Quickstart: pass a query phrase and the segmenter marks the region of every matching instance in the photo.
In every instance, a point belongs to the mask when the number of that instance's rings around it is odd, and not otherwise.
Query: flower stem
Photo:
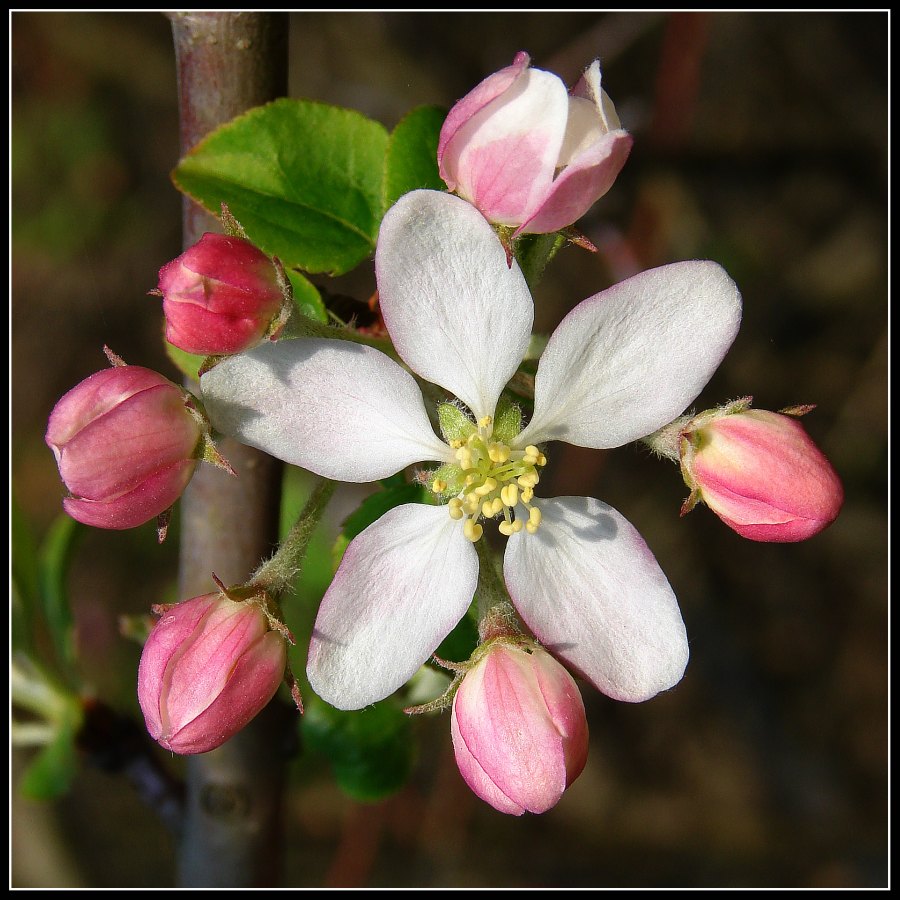
[[[496,556],[486,540],[480,540],[475,544],[479,557],[479,575],[476,593],[478,608],[479,638],[482,643],[501,634],[516,635],[521,633],[516,614],[505,585],[498,572]]]
[[[261,588],[276,599],[287,589],[301,569],[312,535],[335,490],[336,483],[328,479],[320,479],[291,530],[282,542],[276,553],[257,570],[247,584],[247,588]]]

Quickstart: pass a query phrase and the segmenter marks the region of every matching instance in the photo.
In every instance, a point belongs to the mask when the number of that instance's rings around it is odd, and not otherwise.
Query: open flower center
[[[478,421],[477,427],[468,437],[450,440],[450,446],[455,450],[456,464],[442,467],[435,474],[429,488],[436,494],[449,497],[448,511],[452,519],[464,519],[464,534],[474,543],[484,534],[480,519],[503,517],[498,527],[501,533],[508,536],[525,529],[529,533],[535,533],[541,522],[541,511],[531,504],[535,487],[540,480],[538,469],[546,465],[547,459],[536,446],[530,445],[523,450],[513,450],[505,443],[493,439],[493,418],[486,416]]]

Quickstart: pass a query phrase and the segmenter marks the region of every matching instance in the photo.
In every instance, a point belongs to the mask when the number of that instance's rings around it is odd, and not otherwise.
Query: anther
[[[435,478],[432,483],[431,490],[435,493],[442,493],[446,491],[448,487],[447,482],[439,478]]]
[[[507,484],[501,489],[500,496],[501,501],[508,507],[513,507],[517,504],[519,495],[519,487],[515,484]]]
[[[474,543],[478,541],[481,537],[483,533],[483,527],[470,518],[465,521],[464,528],[464,536]]]
[[[450,517],[455,520],[461,519],[463,516],[462,501],[457,498],[452,498],[448,504],[448,509]]]
[[[478,420],[479,427],[483,428],[487,428],[493,424],[493,419],[490,415],[486,415]]]

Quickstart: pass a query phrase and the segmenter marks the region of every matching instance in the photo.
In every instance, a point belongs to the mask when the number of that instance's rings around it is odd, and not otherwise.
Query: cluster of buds
[[[489,76],[452,108],[440,132],[437,159],[440,174],[455,197],[429,192],[456,206],[453,222],[475,221],[506,248],[508,276],[513,277],[511,245],[520,235],[565,232],[613,185],[633,145],[601,83],[599,63],[593,62],[570,92],[556,75],[530,67],[529,55],[519,52],[511,65]],[[553,807],[586,766],[588,729],[582,697],[570,673],[537,641],[488,614],[480,624],[481,643],[466,663],[447,665],[457,673],[447,694],[426,708],[451,708],[451,734],[458,770],[475,794],[504,814],[542,813]],[[122,530],[168,514],[202,459],[225,466],[210,442],[210,424],[197,398],[155,372],[110,358],[114,367],[89,377],[59,400],[50,417],[46,437],[70,495],[62,503],[72,518],[98,527]],[[246,726],[290,676],[285,642],[291,641],[267,592],[250,582],[164,607],[144,646],[138,674],[138,698],[150,735],[172,753],[193,754],[213,750]],[[465,576],[461,611],[472,597],[474,548],[484,532],[479,520],[503,517],[498,530],[509,539],[508,592],[530,608],[532,575],[554,568],[535,564],[528,553],[568,537],[591,573],[596,562],[592,541],[602,506],[592,501],[539,505],[533,494],[547,460],[533,435],[541,411],[548,441],[570,434],[550,415],[561,403],[546,401],[523,432],[519,408],[493,410],[507,377],[487,370],[489,388],[471,394],[487,408],[471,420],[452,404],[441,405],[439,419],[446,443],[411,440],[416,452],[425,445],[442,464],[427,482],[467,541],[453,544]],[[738,534],[756,541],[801,541],[834,521],[844,500],[840,479],[796,419],[807,407],[775,413],[750,409],[746,400],[677,420],[644,440],[660,454],[678,462],[690,493],[681,513],[702,501]],[[227,235],[209,234],[160,270],[156,294],[163,299],[167,341],[185,352],[212,357],[280,349],[259,343],[278,338],[290,313],[290,290],[280,265],[248,241],[223,207]],[[626,654],[608,664],[605,648],[586,654],[638,687],[610,696],[643,700],[673,681],[664,665],[645,687],[645,658]],[[685,649],[670,665],[680,678],[687,648],[678,611],[663,591],[652,610]],[[679,273],[702,271],[726,309],[738,309],[739,297],[730,279],[710,276],[709,264],[697,263]],[[613,563],[645,549],[608,507],[602,510],[622,535]],[[404,266],[384,264],[384,219],[376,264],[380,287],[404,281]],[[319,646],[325,672],[337,682],[372,681],[370,668],[345,676]],[[327,428],[303,429],[303,453],[314,451],[316,438],[338,445]],[[565,364],[535,377],[563,395]],[[376,527],[344,559],[353,561],[379,540]],[[382,373],[376,351],[366,348],[354,361]],[[611,432],[581,446],[616,447],[626,439]],[[406,437],[391,434],[387,443],[408,465]],[[548,621],[541,615],[529,623],[548,647],[562,645],[539,631]],[[453,387],[429,375],[431,359],[409,368],[438,385]],[[564,356],[568,330],[543,356]],[[542,525],[556,538],[527,546]],[[684,408],[689,398],[649,425],[652,429]],[[660,289],[658,272],[652,289],[672,296],[671,274]],[[309,364],[311,372],[338,354],[328,351]],[[410,269],[432,264],[414,249]],[[367,481],[353,458],[350,480]],[[597,295],[578,314],[595,316]],[[441,535],[455,537],[454,526],[440,521]],[[527,335],[531,327],[532,302],[526,292]],[[404,335],[408,319],[398,315],[393,322]],[[407,372],[390,377],[406,391]],[[393,571],[378,552],[379,574]],[[484,288],[483,268],[477,268],[477,288]],[[430,508],[419,521],[437,522]],[[527,430],[533,442],[514,443]],[[401,600],[405,582],[395,574]],[[572,522],[590,521],[576,533]],[[580,662],[569,663],[589,678]]]

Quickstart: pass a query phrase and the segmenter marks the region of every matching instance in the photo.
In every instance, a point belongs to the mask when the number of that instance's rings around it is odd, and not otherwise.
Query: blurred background
[[[419,748],[411,782],[400,794],[374,805],[358,804],[341,795],[323,766],[294,767],[286,837],[285,884],[293,886],[877,887],[887,885],[888,622],[887,593],[887,15],[882,13],[321,13],[291,14],[291,95],[352,107],[392,128],[407,110],[424,102],[448,106],[521,50],[570,84],[599,55],[606,87],[636,145],[616,185],[579,224],[601,253],[562,249],[537,291],[538,327],[548,332],[575,303],[635,271],[679,259],[712,258],[724,265],[744,293],[744,324],[731,352],[697,403],[698,410],[750,393],[760,409],[818,403],[803,423],[837,468],[847,489],[844,509],[834,526],[804,544],[764,545],[739,539],[704,507],[679,520],[685,488],[675,467],[634,446],[607,453],[554,448],[547,493],[596,495],[622,511],[641,531],[674,586],[693,652],[685,678],[675,689],[643,705],[618,704],[584,687],[593,743],[587,769],[554,810],[540,817],[506,818],[470,794],[454,767],[447,716],[416,719]],[[51,407],[66,390],[105,365],[104,342],[127,360],[179,377],[162,349],[159,301],[148,296],[160,266],[180,253],[180,198],[167,177],[178,158],[175,70],[168,21],[154,13],[12,13],[12,132],[11,464],[15,498],[37,540],[46,534],[61,508],[62,487],[43,435]],[[12,884],[21,887],[159,887],[173,884],[175,847],[167,831],[123,778],[85,765],[64,798],[43,803],[12,796]],[[69,579],[85,685],[113,709],[138,717],[134,688],[139,646],[119,635],[118,619],[174,598],[177,539],[158,547],[151,525],[129,532],[84,531]],[[343,285],[362,299],[375,287],[369,264]],[[15,750],[11,770],[14,784],[31,751]]]

